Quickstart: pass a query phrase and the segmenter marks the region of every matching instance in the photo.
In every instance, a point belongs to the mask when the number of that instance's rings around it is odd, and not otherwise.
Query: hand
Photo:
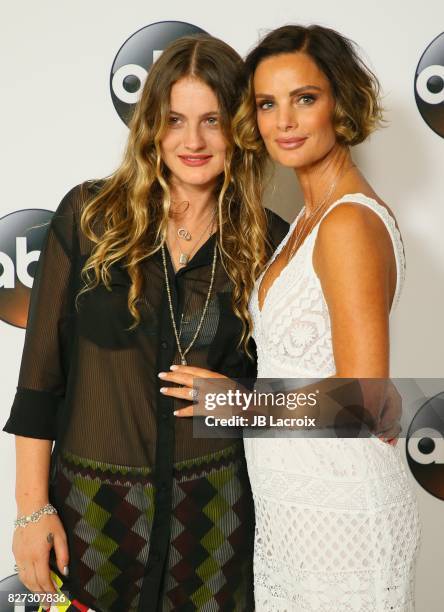
[[[402,397],[391,380],[389,380],[386,396],[386,400],[379,419],[378,433],[378,437],[382,440],[393,446],[397,444],[399,435],[401,431],[400,420],[402,413]]]
[[[30,591],[41,593],[55,593],[56,589],[50,576],[49,559],[50,550],[54,546],[58,569],[62,575],[67,575],[68,571],[69,556],[66,535],[62,524],[58,516],[54,515],[43,515],[38,522],[29,524],[24,527],[19,527],[14,530],[12,549],[18,568],[20,580]]]
[[[220,374],[203,368],[179,365],[172,365],[169,372],[160,372],[158,375],[161,380],[182,385],[181,387],[162,387],[161,392],[166,395],[184,400],[192,400],[193,390],[195,391],[194,383],[194,379],[221,379],[230,380],[225,376]],[[174,412],[177,417],[186,417],[193,416],[194,412],[194,405],[192,404]]]

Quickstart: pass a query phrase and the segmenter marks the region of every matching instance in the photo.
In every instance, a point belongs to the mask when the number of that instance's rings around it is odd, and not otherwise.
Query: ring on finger
[[[193,388],[189,390],[189,397],[193,400],[197,400],[198,396],[198,390]]]

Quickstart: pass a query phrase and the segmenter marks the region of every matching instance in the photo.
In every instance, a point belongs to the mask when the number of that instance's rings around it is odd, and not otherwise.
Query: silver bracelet
[[[53,514],[57,514],[56,508],[49,503],[48,504],[29,515],[24,515],[14,520],[14,530],[18,527],[24,527],[30,523],[35,523],[45,514],[49,515]]]

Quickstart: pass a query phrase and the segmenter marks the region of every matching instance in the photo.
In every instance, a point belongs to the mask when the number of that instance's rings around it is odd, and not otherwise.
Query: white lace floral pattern
[[[255,559],[254,564],[256,612],[414,612],[414,572],[420,537],[420,527],[417,504],[399,450],[376,439],[283,438],[278,440],[262,438],[245,438],[244,442],[256,513]],[[270,288],[260,313],[257,292],[262,276],[258,279],[250,304],[258,355],[258,376],[264,378],[326,377],[335,373],[329,313],[318,278],[312,266],[312,255],[321,218],[287,267],[283,269]],[[402,240],[394,220],[385,207],[362,194],[348,194],[330,206],[322,218],[341,203],[356,203],[369,207],[383,220],[392,240],[397,266],[397,283],[393,306],[397,304],[404,280],[405,261]],[[296,218],[272,259],[281,251],[295,226]]]

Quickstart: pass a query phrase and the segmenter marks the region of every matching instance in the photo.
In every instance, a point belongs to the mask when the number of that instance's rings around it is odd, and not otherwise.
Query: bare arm
[[[66,379],[64,352],[67,346],[66,326],[62,324],[70,316],[72,308],[71,294],[69,289],[75,240],[75,224],[72,202],[79,190],[75,188],[62,200],[49,225],[37,268],[32,290],[23,352],[17,389],[10,416],[3,430],[16,436],[16,488],[17,516],[29,515],[47,504],[49,495],[48,487],[50,456],[53,441],[57,436],[57,414],[64,397]],[[54,547],[59,571],[65,575],[64,567],[68,565],[68,553],[64,529],[58,515],[42,515],[37,522],[18,527],[14,530],[12,549],[18,567],[20,580],[32,591],[53,592],[54,588],[50,576],[49,560],[50,550]]]
[[[69,558],[66,537],[61,521],[57,515],[44,515],[37,522],[15,529],[13,539],[12,550],[18,566],[21,580],[31,591],[51,593],[56,591],[50,578],[49,567],[50,548],[54,547],[59,571],[66,576]],[[48,501],[49,466],[52,441],[48,440],[16,436],[16,489],[17,517],[30,514],[46,505]]]
[[[395,289],[396,270],[392,244],[385,226],[378,216],[364,206],[343,204],[331,211],[320,226],[313,257],[313,262],[321,283],[330,314],[334,357],[337,370],[336,375],[340,377],[381,378],[389,376],[389,312]]]
[[[15,437],[16,449],[16,494],[17,511],[18,515],[29,514],[48,503],[48,488],[50,455],[52,446],[52,441],[17,436]]]

